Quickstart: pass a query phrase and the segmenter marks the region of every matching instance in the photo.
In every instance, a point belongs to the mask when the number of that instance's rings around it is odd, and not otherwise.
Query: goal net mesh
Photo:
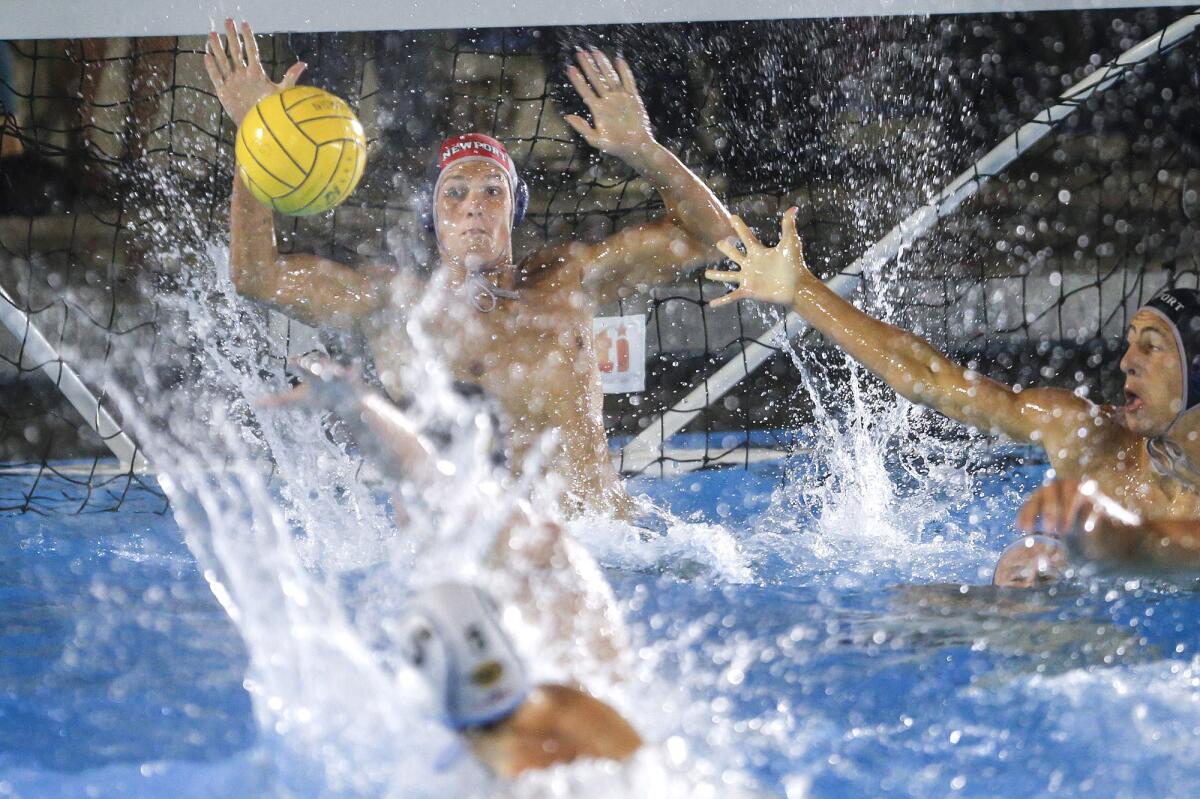
[[[370,158],[362,186],[345,204],[324,217],[278,220],[281,250],[316,252],[355,266],[383,261],[428,272],[432,259],[416,213],[436,143],[452,131],[481,130],[504,140],[531,188],[531,210],[516,239],[517,257],[547,242],[573,238],[591,241],[662,213],[661,201],[629,168],[588,148],[561,119],[584,110],[564,72],[577,45],[623,54],[633,67],[657,135],[769,242],[777,235],[779,212],[795,204],[811,267],[826,279],[845,269],[893,225],[1071,85],[1184,12],[1138,11],[449,31],[278,34],[258,37],[268,71],[277,77],[297,58],[309,64],[304,80],[343,96],[355,107],[368,132]],[[113,359],[132,346],[151,351],[166,380],[186,380],[195,350],[221,344],[185,334],[186,305],[169,299],[194,258],[227,240],[234,128],[223,114],[203,71],[203,37],[0,41],[0,101],[5,136],[0,176],[0,302],[19,312],[0,328],[0,510],[89,512],[125,507],[136,492],[139,508],[166,509],[152,481],[119,467],[90,423],[65,401],[50,367],[28,355],[30,325],[68,360],[83,361],[102,404],[115,385],[136,398],[140,376]],[[1113,399],[1123,328],[1136,305],[1165,284],[1197,285],[1200,170],[1197,46],[1190,40],[1169,52],[1153,52],[1114,87],[1087,101],[1038,144],[865,281],[860,302],[1008,383],[1075,386],[1097,399]],[[635,436],[754,340],[780,353],[708,402],[659,459],[683,446],[697,466],[748,460],[753,447],[786,447],[806,421],[810,400],[783,342],[763,338],[780,314],[748,303],[714,309],[707,302],[725,291],[693,274],[673,286],[642,286],[599,314],[647,314],[647,390],[606,396],[606,424],[613,437]],[[282,369],[286,354],[304,346],[299,327],[284,324],[258,355],[265,370]],[[320,335],[344,357],[366,357],[355,337]]]

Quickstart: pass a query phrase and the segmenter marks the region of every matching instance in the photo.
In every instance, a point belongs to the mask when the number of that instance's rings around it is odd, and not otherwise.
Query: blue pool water
[[[629,619],[636,645],[661,685],[687,685],[692,710],[664,721],[650,705],[633,719],[661,739],[682,739],[692,757],[767,796],[1195,796],[1200,789],[1200,598],[1193,585],[1109,578],[1041,593],[998,591],[985,586],[993,559],[1010,540],[1017,497],[1042,480],[1043,465],[1010,459],[971,469],[969,496],[938,498],[938,512],[922,510],[917,494],[898,497],[896,513],[913,513],[912,528],[888,533],[821,524],[835,512],[815,501],[815,487],[784,461],[630,483],[686,523],[673,546],[647,540],[644,553],[581,536],[600,558]],[[117,512],[67,514],[9,513],[0,517],[0,797],[271,796],[275,769],[243,685],[248,650],[203,578],[160,494],[134,485]],[[0,495],[19,495],[23,477],[8,477]],[[54,495],[53,478],[38,489]]]

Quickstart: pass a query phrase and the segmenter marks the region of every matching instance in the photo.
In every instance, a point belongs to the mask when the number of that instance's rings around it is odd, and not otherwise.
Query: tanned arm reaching
[[[255,200],[235,174],[230,213],[230,277],[239,293],[312,325],[351,326],[382,304],[390,270],[377,265],[356,270],[340,263],[310,254],[280,254],[276,242],[273,212]],[[204,63],[226,113],[238,125],[259,100],[294,86],[306,67],[301,62],[291,66],[279,83],[273,83],[264,71],[250,24],[242,22],[240,34],[231,18],[225,22],[228,53],[216,31],[209,34]]]
[[[731,219],[745,252],[729,240],[718,244],[719,249],[740,267],[740,271],[707,270],[706,276],[711,280],[735,284],[738,289],[713,301],[714,306],[742,299],[758,299],[791,307],[805,320],[904,397],[913,402],[927,405],[954,419],[991,433],[1003,433],[1018,441],[1041,444],[1055,461],[1070,443],[1070,438],[1096,414],[1096,406],[1066,390],[1042,388],[1018,391],[955,363],[921,338],[865,314],[828,287],[807,268],[796,228],[796,208],[790,209],[784,216],[780,244],[774,248],[764,247],[738,216]]]

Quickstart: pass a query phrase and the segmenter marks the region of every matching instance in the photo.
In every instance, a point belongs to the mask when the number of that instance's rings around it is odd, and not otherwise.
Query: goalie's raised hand
[[[208,74],[225,111],[234,122],[239,125],[247,113],[263,98],[294,86],[306,67],[303,63],[298,62],[289,68],[280,82],[272,82],[264,71],[254,35],[248,22],[242,21],[240,33],[232,18],[225,20],[226,36],[225,42],[214,30],[208,37],[204,62]]]

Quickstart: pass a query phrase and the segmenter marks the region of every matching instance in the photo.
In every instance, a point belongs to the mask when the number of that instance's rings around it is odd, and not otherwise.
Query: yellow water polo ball
[[[321,89],[307,86],[297,86],[269,96],[258,102],[243,119],[236,137],[235,152],[240,177],[255,197],[266,206],[287,215],[304,216],[322,213],[340,204],[353,192],[362,176],[366,160],[366,142],[362,125],[345,101]]]

